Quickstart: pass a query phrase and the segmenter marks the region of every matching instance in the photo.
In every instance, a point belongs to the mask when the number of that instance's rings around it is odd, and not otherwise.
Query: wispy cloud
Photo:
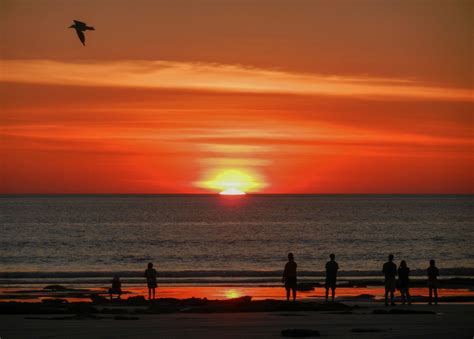
[[[395,79],[364,76],[357,77],[349,76],[327,76],[248,67],[241,65],[231,65],[161,61],[130,61],[108,62],[65,62],[45,60],[1,60],[2,73],[0,80],[6,82],[91,86],[182,89],[261,93],[283,93],[288,94],[357,97],[385,99],[399,99],[463,101],[474,102],[474,91],[470,88],[466,89],[427,85],[412,79]]]

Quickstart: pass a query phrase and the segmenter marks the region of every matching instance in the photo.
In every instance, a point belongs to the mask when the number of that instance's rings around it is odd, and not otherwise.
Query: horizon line
[[[223,196],[218,193],[0,193],[0,197],[17,197],[28,196],[32,197],[37,196],[49,196],[53,197],[70,196],[189,196],[211,196],[222,197],[223,199],[235,197],[250,196],[279,196],[277,195],[286,196],[474,196],[474,193],[247,193],[243,195],[235,196]]]

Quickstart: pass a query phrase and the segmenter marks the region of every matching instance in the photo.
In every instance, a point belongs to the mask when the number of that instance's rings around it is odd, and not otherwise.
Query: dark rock
[[[0,303],[0,314],[55,314],[68,313],[64,306],[54,306],[45,305],[41,303],[9,302]]]
[[[295,313],[297,314],[288,313],[284,313],[282,314],[275,314],[278,316],[293,317],[303,317],[308,315],[305,314],[299,314]]]
[[[43,288],[44,290],[48,290],[56,292],[57,291],[66,291],[70,290],[66,287],[61,285],[48,285]]]
[[[98,310],[90,303],[80,302],[78,303],[70,303],[68,309],[70,312],[79,314],[83,314],[88,313],[86,314],[98,313]]]
[[[130,304],[137,305],[142,305],[147,304],[147,301],[145,297],[143,296],[133,296],[128,298],[123,301],[124,303],[130,305]]]
[[[339,314],[343,315],[352,314],[354,313],[351,311],[332,311],[324,313],[327,314]]]
[[[250,303],[252,298],[251,296],[241,296],[243,297],[229,299],[225,300],[224,301],[228,303]]]
[[[209,304],[209,300],[206,298],[200,299],[202,298],[193,298],[195,297],[187,299],[182,300],[182,304],[186,306],[204,306]]]
[[[371,299],[371,300],[375,298],[375,295],[369,294],[361,294],[357,296],[357,298],[364,299]]]
[[[428,310],[411,310],[398,308],[396,309],[391,309],[387,312],[390,314],[436,314],[436,312]]]
[[[74,320],[93,319],[98,319],[96,320],[104,319],[104,317],[99,316],[91,314],[83,314],[79,315],[70,316],[52,317],[26,317],[23,319],[42,320]]]
[[[372,314],[388,314],[387,310],[381,309],[376,309],[372,311]]]
[[[372,314],[436,314],[436,312],[427,310],[411,310],[398,308],[396,309],[385,310],[383,309],[377,309],[373,310]]]
[[[64,305],[68,304],[68,301],[64,299],[56,298],[51,298],[47,299],[43,299],[41,302],[46,305],[52,305],[50,306],[59,305]]]
[[[102,304],[107,303],[110,301],[105,297],[97,294],[93,294],[89,296],[91,297],[90,298],[94,304]]]
[[[139,320],[139,318],[138,317],[128,316],[116,316],[112,319],[119,320]]]
[[[354,328],[350,331],[356,333],[375,333],[386,332],[388,331],[384,329],[366,328]]]
[[[281,331],[281,336],[286,337],[318,337],[320,336],[320,332],[316,330],[302,329],[286,329]]]
[[[121,308],[106,308],[106,307],[101,310],[101,313],[106,314],[125,314],[129,313],[127,309]]]

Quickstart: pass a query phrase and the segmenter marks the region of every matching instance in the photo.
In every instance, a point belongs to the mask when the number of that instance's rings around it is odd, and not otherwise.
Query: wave
[[[32,279],[36,278],[40,279],[55,278],[107,278],[116,276],[132,278],[143,278],[144,269],[143,271],[58,271],[54,272],[50,271],[38,272],[27,271],[23,272],[0,272],[0,279]],[[183,271],[158,271],[159,277],[163,279],[170,278],[194,278],[198,279],[203,278],[270,278],[281,277],[283,271],[264,271],[242,270],[209,270],[203,271],[185,270]],[[440,269],[440,276],[453,276],[474,277],[474,268],[459,267],[461,268],[446,268]],[[381,270],[370,270],[354,271],[348,270],[338,272],[338,277],[378,277],[382,276]],[[325,277],[325,271],[298,271],[298,276],[303,277]],[[426,270],[420,269],[415,269],[411,271],[411,276],[426,276]]]

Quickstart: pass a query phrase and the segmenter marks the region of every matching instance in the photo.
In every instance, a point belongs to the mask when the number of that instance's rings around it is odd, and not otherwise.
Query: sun
[[[258,176],[249,171],[238,169],[222,169],[220,170],[215,170],[207,176],[210,179],[200,182],[198,182],[197,185],[204,188],[217,191],[222,195],[243,195],[247,193],[257,191],[266,185],[257,179]]]
[[[228,188],[218,193],[221,195],[245,195],[246,193],[236,188]]]
[[[238,290],[234,289],[229,289],[224,292],[224,294],[227,299],[231,299],[238,298],[242,295],[241,294]]]

